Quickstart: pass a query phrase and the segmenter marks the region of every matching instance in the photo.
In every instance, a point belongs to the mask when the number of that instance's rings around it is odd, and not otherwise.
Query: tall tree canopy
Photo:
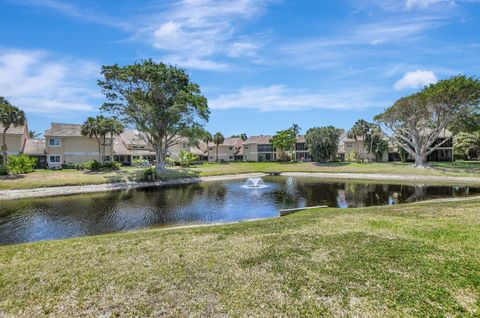
[[[106,118],[103,116],[97,116],[96,118],[92,117],[88,117],[81,127],[81,135],[87,136],[91,138],[95,137],[97,141],[98,145],[98,161],[103,162],[102,146],[101,146],[103,137],[104,138],[105,134],[103,125]]]
[[[354,141],[358,141],[358,139],[360,139],[364,142],[365,142],[366,136],[370,131],[372,124],[363,119],[361,119],[356,121],[354,125],[347,134],[349,138],[352,138],[356,140]],[[360,159],[364,160],[366,156],[366,155],[365,151],[360,152],[358,148],[358,144],[356,142],[357,148],[357,152],[361,154],[361,158]],[[365,146],[363,149],[365,150]]]
[[[6,133],[10,127],[15,127],[24,125],[26,120],[24,112],[18,108],[10,104],[4,97],[0,96],[0,123],[3,127],[2,149],[3,159],[3,164],[6,165],[8,158],[6,139]]]
[[[201,138],[202,126],[209,118],[209,111],[207,100],[201,93],[199,85],[191,82],[187,73],[182,69],[162,63],[156,63],[150,59],[134,64],[121,67],[117,65],[103,66],[101,72],[103,79],[97,82],[110,102],[103,104],[102,109],[117,114],[127,123],[134,126],[143,133],[148,142],[154,147],[156,154],[156,168],[160,170],[165,168],[165,158],[169,147],[175,145],[183,137],[194,139]]]
[[[479,107],[480,99],[480,81],[474,78],[460,75],[429,85],[416,94],[401,98],[397,101],[383,113],[374,118],[384,127],[388,137],[395,142],[415,159],[415,167],[425,167],[424,163],[428,155],[448,140],[446,138],[441,142],[436,142],[451,122],[466,112]]]
[[[287,160],[288,158],[287,152],[290,150],[293,150],[293,146],[295,145],[296,141],[296,136],[295,132],[291,127],[290,129],[278,131],[277,132],[272,138],[270,141],[272,144],[273,148],[274,148],[279,151],[280,159],[283,160]]]
[[[308,150],[312,157],[315,161],[324,162],[334,159],[337,153],[338,149],[339,140],[342,130],[336,128],[332,126],[328,126],[324,127],[318,127],[312,128],[307,131],[305,136],[307,145],[308,145]]]

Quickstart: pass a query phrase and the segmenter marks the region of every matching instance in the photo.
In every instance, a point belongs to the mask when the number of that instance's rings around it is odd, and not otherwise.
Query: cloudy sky
[[[185,0],[181,1],[93,0],[0,0],[0,94],[27,112],[30,128],[42,132],[53,122],[81,123],[87,116],[96,114],[104,99],[96,83],[101,65],[127,64],[147,58],[170,63],[185,68],[207,97],[212,113],[207,128],[213,132],[220,131],[227,135],[244,132],[249,135],[274,132],[288,127],[295,121],[304,129],[331,124],[348,130],[359,117],[369,120],[397,99],[428,84],[457,74],[480,75],[480,0],[239,0]]]

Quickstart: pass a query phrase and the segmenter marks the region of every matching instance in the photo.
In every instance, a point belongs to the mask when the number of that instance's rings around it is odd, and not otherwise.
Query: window
[[[213,147],[209,147],[209,151],[213,151]]]
[[[230,160],[234,159],[233,158],[233,156],[229,156]]]
[[[58,155],[51,155],[53,156],[49,156],[49,162],[52,163],[60,163],[61,161],[60,156]]]
[[[49,146],[54,147],[59,147],[60,145],[60,139],[58,138],[50,138],[49,141]]]
[[[272,145],[270,144],[261,144],[259,145],[258,146],[258,152],[272,152],[273,150]]]
[[[244,149],[247,150],[248,150],[248,146],[244,146]]]
[[[233,147],[229,147],[229,150],[232,151],[233,149]]]
[[[133,160],[139,160],[140,158],[140,156],[133,156]]]

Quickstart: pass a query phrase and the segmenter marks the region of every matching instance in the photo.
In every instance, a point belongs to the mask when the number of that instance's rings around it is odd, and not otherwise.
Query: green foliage
[[[98,158],[100,162],[103,162],[103,159],[106,155],[105,146],[107,135],[110,135],[111,145],[111,149],[113,149],[113,137],[123,132],[124,128],[122,124],[115,118],[107,118],[101,115],[94,118],[89,116],[80,129],[83,136],[95,137],[98,143],[99,156]],[[111,156],[113,153],[111,151]]]
[[[218,132],[213,136],[212,140],[216,146],[216,158],[217,164],[219,161],[218,155],[219,145],[223,143],[225,139],[223,135],[219,132]]]
[[[385,138],[384,134],[382,133],[379,125],[375,124],[369,124],[369,129],[364,137],[364,145],[369,153],[373,153],[377,162],[382,161],[383,156],[388,150],[388,142]]]
[[[7,168],[10,173],[15,174],[24,174],[33,172],[37,161],[37,159],[24,154],[13,156],[8,156]]]
[[[347,153],[345,155],[345,161],[350,162],[360,162],[358,152],[355,150],[351,151],[353,152]]]
[[[182,150],[179,154],[179,159],[181,166],[186,167],[188,167],[193,163],[198,160],[198,157],[192,153],[190,152],[184,151]]]
[[[415,167],[423,167],[425,158],[442,144],[434,144],[440,135],[447,127],[466,114],[474,112],[479,109],[480,99],[480,81],[476,78],[460,75],[429,85],[416,94],[400,98],[383,113],[375,116],[375,120],[384,125],[390,132],[391,138],[398,140],[398,145],[415,158]]]
[[[334,159],[336,155],[338,148],[339,138],[342,130],[336,128],[332,126],[327,126],[325,127],[318,127],[309,129],[306,134],[306,142],[308,146],[309,151],[315,161],[324,162]]]
[[[209,111],[207,100],[201,93],[199,85],[192,83],[186,71],[180,68],[162,63],[157,63],[149,59],[131,65],[121,66],[117,65],[103,66],[101,73],[103,77],[98,83],[109,102],[102,105],[102,110],[117,114],[126,122],[134,126],[145,135],[146,139],[156,151],[157,169],[163,169],[168,148],[177,143],[180,136],[187,138],[191,140],[202,137],[202,127],[209,117]]]
[[[10,127],[14,127],[24,125],[26,120],[24,112],[18,108],[10,104],[4,97],[0,96],[0,123],[3,127],[3,131],[1,131],[2,135],[2,152],[4,160],[3,161],[5,165],[8,160],[7,152],[6,135],[7,132]]]
[[[463,154],[466,159],[478,159],[480,156],[480,131],[470,132],[472,133],[465,132],[461,133],[456,136],[454,144],[454,150],[458,153]]]
[[[141,181],[152,181],[156,179],[157,179],[158,175],[156,168],[150,167],[143,171],[141,178]]]
[[[3,175],[8,175],[9,173],[8,169],[5,165],[1,165],[0,168],[0,176]]]
[[[283,160],[287,160],[288,158],[287,154],[285,153],[289,150],[292,150],[296,142],[296,135],[295,131],[291,128],[290,129],[279,131],[274,135],[270,141],[272,144],[273,148],[274,148],[280,151],[280,159]]]
[[[93,171],[106,171],[119,170],[121,167],[121,163],[115,161],[111,162],[106,162],[102,163],[96,160],[91,160],[78,165],[77,169],[84,170],[82,169]]]

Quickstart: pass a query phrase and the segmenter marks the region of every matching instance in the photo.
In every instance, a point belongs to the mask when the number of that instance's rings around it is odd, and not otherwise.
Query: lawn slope
[[[76,317],[85,316],[231,316],[235,317],[270,316],[366,316],[370,317],[429,316],[449,316],[478,317],[480,311],[480,201],[436,203],[432,202],[398,206],[351,209],[326,209],[306,211],[281,218],[217,226],[166,230],[150,230],[0,247],[0,313],[40,316],[44,315]]]

